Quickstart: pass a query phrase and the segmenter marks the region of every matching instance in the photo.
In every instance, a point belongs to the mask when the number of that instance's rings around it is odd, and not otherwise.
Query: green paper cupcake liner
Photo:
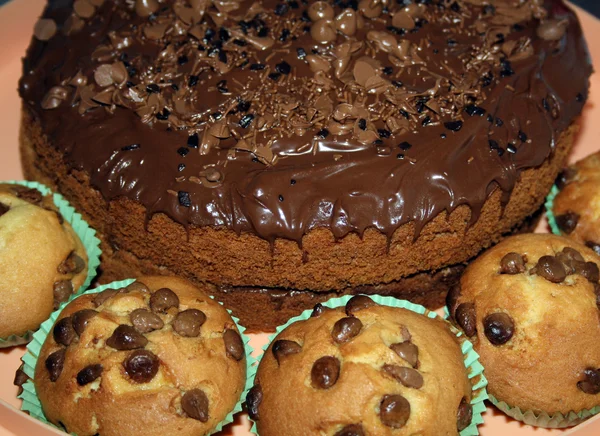
[[[451,330],[460,340],[464,360],[464,364],[468,371],[468,377],[471,381],[473,397],[471,401],[473,417],[470,425],[460,432],[460,436],[474,436],[479,435],[478,426],[483,423],[482,414],[487,410],[484,402],[488,397],[486,387],[488,382],[483,373],[483,367],[479,362],[479,355],[474,351],[472,343],[458,330],[449,324]],[[406,309],[433,319],[441,316],[436,313],[428,310],[423,306],[404,300],[376,295],[368,295],[375,302],[382,305]],[[269,336],[268,343],[262,347],[262,353],[257,359],[257,364],[253,367],[249,376],[250,386],[253,386],[257,370],[264,353],[273,340],[285,329],[293,323],[310,318],[312,310],[308,309],[298,316],[292,318],[286,323],[277,327],[276,332]],[[343,297],[333,298],[320,304],[327,307],[334,308],[345,306],[352,296],[348,295]],[[259,436],[256,423],[251,420],[252,424],[251,432]]]
[[[41,349],[56,320],[66,305],[80,295],[73,295],[67,302],[63,303],[59,309],[53,312],[49,318],[41,325],[39,330],[33,334],[32,341],[28,344],[25,355],[21,359],[23,363],[23,370],[30,379],[22,386],[23,392],[18,396],[22,401],[21,410],[25,411],[32,417],[50,426],[63,430],[62,428],[56,426],[47,420],[45,416],[33,382],[37,360]],[[249,376],[257,360],[252,356],[253,350],[249,343],[250,339],[245,333],[245,327],[241,326],[238,318],[233,316],[229,310],[228,311],[238,328],[244,344],[246,355],[246,383],[240,398],[234,407],[215,428],[211,434],[221,431],[224,426],[234,421],[234,415],[242,410],[242,405],[248,391],[252,386],[252,380]],[[118,281],[86,291],[84,294],[89,294],[98,293],[108,289],[120,289],[125,287],[134,282],[136,279],[125,279],[127,280]]]
[[[512,418],[532,426],[557,429],[571,427],[577,425],[600,412],[600,406],[578,412],[572,411],[566,414],[559,413],[549,414],[545,412],[537,413],[530,410],[523,411],[520,408],[508,405],[506,402],[500,401],[490,394],[489,399],[497,408]]]
[[[78,295],[84,292],[89,286],[96,273],[100,260],[101,251],[99,247],[101,242],[96,236],[96,231],[90,227],[86,221],[75,210],[63,196],[57,193],[53,193],[49,188],[42,184],[36,182],[24,181],[5,181],[4,183],[16,184],[35,189],[42,193],[45,196],[53,194],[52,200],[65,220],[70,223],[73,229],[81,241],[86,251],[88,258],[88,274],[83,284],[73,294]],[[34,331],[29,331],[22,335],[12,335],[7,338],[0,338],[0,348],[10,347],[25,344],[31,341],[33,336]]]
[[[555,215],[554,217],[553,210],[554,200],[560,191],[556,185],[553,185],[551,190],[546,199],[545,205],[547,220],[551,230],[553,234],[560,235],[562,234],[556,222]]]

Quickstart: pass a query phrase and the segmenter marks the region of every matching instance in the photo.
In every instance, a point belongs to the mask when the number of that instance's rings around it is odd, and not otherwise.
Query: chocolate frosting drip
[[[592,67],[576,16],[560,1],[518,0],[407,1],[393,2],[375,0],[322,2],[291,0],[236,1],[232,0],[140,1],[50,1],[25,59],[20,92],[27,107],[41,123],[45,133],[70,164],[90,174],[92,184],[108,199],[124,196],[144,204],[149,216],[161,211],[184,225],[226,227],[239,233],[249,231],[265,239],[286,238],[298,241],[312,228],[327,227],[338,238],[373,226],[390,237],[401,224],[414,221],[417,232],[440,212],[465,204],[471,208],[473,222],[488,196],[499,187],[508,196],[523,170],[541,165],[552,153],[558,134],[568,127],[584,106]]]

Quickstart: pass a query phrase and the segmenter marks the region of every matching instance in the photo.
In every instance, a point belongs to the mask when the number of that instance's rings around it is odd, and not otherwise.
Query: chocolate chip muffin
[[[250,418],[255,419],[260,436],[287,435],[407,435],[422,434],[455,435],[471,423],[471,388],[458,340],[444,321],[423,316],[405,309],[379,305],[366,296],[355,296],[343,307],[329,309],[319,304],[315,308],[311,318],[291,324],[276,337],[263,356],[252,388],[246,396]]]
[[[163,435],[175,432],[179,435],[208,435],[233,410],[245,386],[246,375],[245,348],[235,323],[223,307],[186,281],[175,278],[144,277],[121,290],[109,289],[97,294],[85,294],[69,304],[60,315],[42,347],[35,370],[34,383],[45,415],[49,421],[79,436],[92,435]]]
[[[467,267],[458,287],[449,294],[448,303],[451,315],[456,323],[473,342],[489,382],[488,391],[496,398],[520,409],[551,414],[588,409],[600,405],[600,292],[599,275],[600,257],[590,249],[572,240],[555,235],[529,234],[509,238],[488,251]]]
[[[600,255],[600,150],[578,162],[564,171],[558,179],[558,185],[561,190],[554,200],[553,211],[557,225],[563,235],[569,236],[577,241],[586,245]]]
[[[69,223],[65,221],[53,202],[51,196],[44,197],[38,190],[15,184],[0,184],[0,314],[0,338],[6,338],[12,335],[20,336],[31,330],[36,330],[39,326],[61,302],[66,301],[86,280],[88,258],[84,247]]]

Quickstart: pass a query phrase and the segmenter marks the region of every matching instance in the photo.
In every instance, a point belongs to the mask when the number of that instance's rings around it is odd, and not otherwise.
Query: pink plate
[[[0,121],[0,127],[4,144],[0,161],[0,178],[5,180],[22,178],[18,152],[18,136],[20,105],[16,90],[21,70],[21,59],[29,42],[34,23],[42,10],[45,0],[16,0],[0,8],[0,58],[4,59],[0,64],[0,83],[5,84],[0,89],[0,99],[3,111]],[[37,421],[18,411],[21,402],[16,398],[17,388],[12,384],[15,371],[20,366],[20,358],[24,352],[24,346],[0,351],[0,436],[25,435],[45,436],[61,433]],[[485,415],[485,424],[479,428],[482,436],[537,436],[560,435],[593,436],[600,435],[600,415],[568,431],[538,429],[522,424],[506,417],[490,405]],[[600,107],[596,106],[600,99],[600,78],[596,74],[592,79],[590,98],[583,117],[583,127],[570,160],[575,160],[600,149]],[[591,55],[595,65],[600,61],[600,22],[585,12],[578,10],[590,48]],[[246,414],[240,414],[234,423],[221,432],[220,436],[230,435],[241,436],[250,435],[250,425]],[[266,342],[267,334],[252,336],[252,344],[257,350]],[[539,231],[547,231],[544,224]]]

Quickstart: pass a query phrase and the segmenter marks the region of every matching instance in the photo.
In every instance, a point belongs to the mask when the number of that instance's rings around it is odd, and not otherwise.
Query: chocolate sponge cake
[[[143,274],[174,274],[214,285],[213,290],[250,328],[268,328],[333,293],[385,293],[434,305],[470,258],[516,229],[540,207],[573,142],[577,119],[587,98],[591,65],[577,18],[562,1],[522,0],[319,1],[287,0],[238,1],[234,0],[58,0],[49,2],[26,55],[20,88],[23,104],[21,147],[25,175],[58,188],[98,231],[103,243],[103,280]]]

